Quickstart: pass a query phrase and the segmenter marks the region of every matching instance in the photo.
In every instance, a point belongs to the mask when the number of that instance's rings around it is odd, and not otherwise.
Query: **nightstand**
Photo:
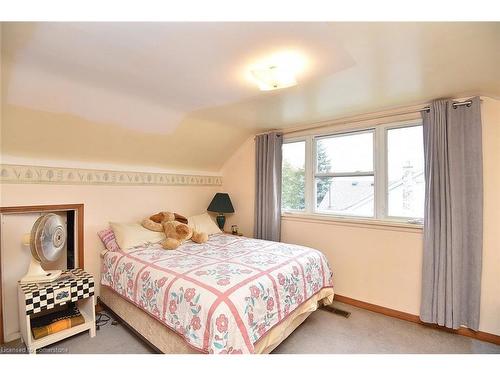
[[[18,294],[19,320],[21,337],[26,346],[29,353],[35,354],[36,350],[81,332],[89,330],[90,337],[94,337],[96,333],[95,322],[94,281],[94,277],[81,269],[65,270],[56,281],[48,283],[34,283],[24,284],[18,283]],[[56,307],[65,305],[70,303],[75,303],[83,317],[85,322],[76,326],[59,331],[38,339],[34,339],[31,329],[32,320],[44,314],[46,314]]]

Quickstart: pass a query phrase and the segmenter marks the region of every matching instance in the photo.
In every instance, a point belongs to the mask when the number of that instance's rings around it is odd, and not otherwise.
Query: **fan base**
[[[46,283],[54,281],[58,278],[59,278],[63,271],[59,270],[48,270],[50,271],[46,271],[44,276],[31,276],[27,275],[23,277],[20,281],[20,283],[24,284],[31,283]]]
[[[61,275],[62,271],[60,270],[44,270],[41,265],[37,260],[32,258],[30,264],[27,274],[19,282],[23,284],[30,283],[36,283],[43,282],[41,283],[51,282],[57,279]]]

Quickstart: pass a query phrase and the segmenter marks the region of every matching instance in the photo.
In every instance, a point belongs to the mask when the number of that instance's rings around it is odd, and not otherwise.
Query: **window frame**
[[[380,222],[397,223],[419,226],[422,224],[415,224],[414,220],[423,218],[413,218],[392,216],[388,216],[388,139],[388,130],[409,127],[422,126],[422,119],[413,119],[400,121],[391,121],[364,127],[360,126],[344,128],[340,130],[320,132],[291,137],[284,136],[283,144],[305,141],[305,210],[282,209],[282,215],[292,214],[297,215],[336,219],[351,221],[357,221],[380,223]],[[316,210],[316,180],[317,175],[328,177],[374,176],[374,201],[373,216],[340,215]],[[345,173],[317,173],[317,140],[319,139],[367,132],[373,132],[373,172]]]
[[[313,147],[313,152],[312,156],[313,160],[313,178],[312,176],[313,192],[312,210],[313,214],[330,215],[337,217],[368,219],[376,219],[376,209],[375,198],[373,205],[373,216],[351,215],[341,215],[324,211],[318,210],[316,201],[317,197],[317,190],[316,177],[358,177],[362,176],[373,177],[374,181],[374,196],[375,194],[375,187],[376,165],[375,161],[376,151],[375,152],[376,143],[375,128],[373,127],[362,129],[336,132],[323,135],[316,135],[312,137]],[[359,134],[365,134],[371,132],[373,145],[372,146],[372,170],[369,172],[357,172],[325,173],[317,173],[317,142],[322,139],[340,137]]]
[[[384,209],[383,216],[384,220],[394,221],[401,222],[410,222],[413,220],[423,220],[423,218],[410,217],[394,216],[389,215],[389,209],[388,205],[389,199],[389,192],[388,187],[389,183],[388,168],[389,170],[388,147],[388,134],[390,130],[397,129],[414,127],[419,126],[423,126],[422,120],[414,121],[409,124],[387,124],[387,126],[384,126],[384,166],[384,197]]]

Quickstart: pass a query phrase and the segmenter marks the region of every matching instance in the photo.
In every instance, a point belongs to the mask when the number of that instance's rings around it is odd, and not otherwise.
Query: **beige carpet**
[[[315,312],[272,353],[278,353],[301,354],[301,353],[316,354],[327,353],[331,354],[342,353],[383,353],[387,354],[398,353],[500,353],[500,346],[449,333],[381,315],[340,303],[335,302],[334,306],[351,312],[349,319],[321,310]],[[153,353],[150,348],[121,325],[114,326],[109,323],[98,331],[96,337],[92,340],[87,333],[67,339],[48,348],[48,352],[85,353]]]
[[[378,353],[388,354],[439,353],[500,353],[500,346],[431,328],[360,309],[342,303],[334,302],[335,307],[351,312],[351,317],[346,318],[321,310],[314,313],[276,349],[273,353],[345,353],[361,353],[365,354]]]

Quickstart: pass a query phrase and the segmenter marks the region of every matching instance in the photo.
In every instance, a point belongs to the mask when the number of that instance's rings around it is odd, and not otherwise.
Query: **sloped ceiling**
[[[175,169],[217,171],[241,143],[253,133],[272,128],[284,128],[443,97],[476,94],[500,97],[500,26],[496,23],[167,23],[3,23],[2,28],[2,99],[3,103],[2,154],[60,160],[78,160]],[[292,88],[271,92],[260,92],[246,77],[248,66],[260,58],[284,50],[300,51],[307,59],[306,69],[298,78],[299,84]]]

